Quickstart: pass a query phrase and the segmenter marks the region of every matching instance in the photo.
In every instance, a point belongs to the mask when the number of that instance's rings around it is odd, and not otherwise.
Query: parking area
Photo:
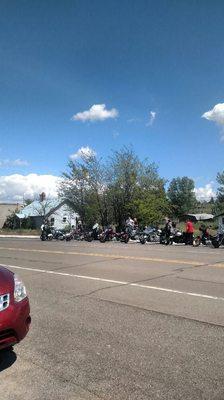
[[[1,400],[73,399],[77,400],[106,399],[116,400],[141,399],[189,400],[193,399],[220,400],[224,398],[223,347],[224,333],[224,250],[205,247],[194,248],[189,246],[163,246],[156,244],[123,243],[75,242],[41,242],[36,239],[16,239],[0,238],[0,263],[20,275],[26,285],[30,299],[32,320],[31,329],[26,339],[14,349],[14,353],[0,354]]]

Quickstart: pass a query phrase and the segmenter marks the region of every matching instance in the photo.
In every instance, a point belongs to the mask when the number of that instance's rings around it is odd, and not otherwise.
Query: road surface
[[[183,246],[171,246],[111,243],[61,242],[43,242],[33,239],[18,239],[0,238],[0,263],[7,266],[23,278],[30,297],[32,316],[31,329],[26,339],[14,349],[14,353],[4,353],[0,355],[0,388],[1,400],[98,400],[148,400],[152,399],[171,400],[224,400],[224,328],[224,249],[213,249],[206,247],[195,248]]]

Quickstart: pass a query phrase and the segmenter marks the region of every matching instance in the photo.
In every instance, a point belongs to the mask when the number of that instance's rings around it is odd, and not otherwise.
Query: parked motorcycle
[[[66,236],[65,237],[65,233],[64,233],[60,230],[56,229],[52,229],[53,239],[57,240],[61,240],[61,241],[65,240]]]
[[[77,228],[79,229],[74,229],[72,232],[72,236],[73,240],[77,240],[80,241],[84,240],[84,234],[83,229],[81,229]]]
[[[74,236],[73,238],[73,232],[72,231],[70,232],[65,233],[65,239],[66,241],[70,241],[73,240]]]
[[[146,242],[150,242],[159,243],[160,241],[160,236],[162,231],[159,229],[154,228],[150,227],[148,227],[140,234],[139,239],[139,240],[141,244],[145,244]]]
[[[99,239],[101,243],[105,243],[107,241],[116,240],[116,234],[113,230],[112,228],[108,228],[103,231],[103,232],[99,234]]]
[[[42,231],[40,237],[41,240],[44,241],[48,241],[46,240],[51,241],[53,238],[53,234],[49,232],[48,234],[46,231]]]
[[[94,240],[93,233],[92,231],[87,231],[89,232],[84,232],[83,236],[85,241],[90,242],[92,242]]]
[[[127,232],[123,231],[120,233],[116,233],[116,240],[124,243],[128,243],[129,241],[129,236]]]
[[[141,231],[140,232],[139,228],[135,228],[131,229],[132,228],[127,228],[126,230],[126,234],[128,234],[130,240],[134,240],[136,241],[140,239]]]
[[[185,244],[185,232],[179,231],[181,230],[177,230],[173,232],[172,232],[169,239],[169,244],[174,244],[172,243],[179,244]]]
[[[199,235],[200,236],[196,236],[193,241],[193,246],[195,247],[199,247],[201,244],[205,246],[211,246],[212,242],[212,241],[216,239],[209,235],[208,237],[203,237]]]
[[[185,244],[185,233],[177,229],[173,231],[170,232],[170,234],[167,234],[166,229],[164,229],[161,231],[160,240],[160,244],[171,245],[175,243],[176,244]]]
[[[217,235],[217,236],[212,238],[211,240],[212,244],[215,248],[219,248],[222,245],[224,245],[224,234],[219,235],[221,234]]]
[[[53,237],[52,228],[47,224],[43,223],[41,226],[41,232],[40,239],[43,241],[49,240],[49,241],[53,239]]]

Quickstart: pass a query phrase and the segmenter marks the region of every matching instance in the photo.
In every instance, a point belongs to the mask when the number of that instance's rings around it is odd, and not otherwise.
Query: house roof
[[[60,206],[64,204],[66,202],[60,199],[53,199],[51,200],[37,201],[33,201],[33,202],[22,209],[21,212],[16,214],[18,218],[22,219],[30,217],[42,216],[46,216],[51,213]]]
[[[202,213],[200,214],[187,214],[187,216],[192,218],[196,220],[197,221],[201,221],[210,220],[214,218],[214,215],[210,214]]]

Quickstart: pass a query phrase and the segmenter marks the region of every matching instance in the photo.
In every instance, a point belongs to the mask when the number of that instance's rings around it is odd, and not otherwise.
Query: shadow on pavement
[[[1,351],[0,352],[0,373],[6,369],[12,366],[16,360],[17,358],[16,353],[12,350],[3,350]]]

